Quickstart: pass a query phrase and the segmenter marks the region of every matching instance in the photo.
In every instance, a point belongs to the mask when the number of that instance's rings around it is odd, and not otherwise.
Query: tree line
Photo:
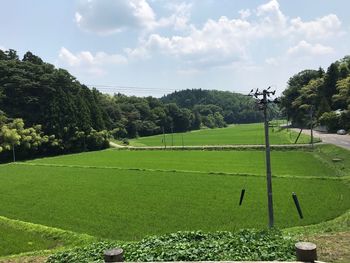
[[[325,72],[321,67],[317,70],[304,70],[296,74],[289,79],[287,87],[281,98],[281,105],[284,112],[291,121],[294,126],[303,127],[312,125],[323,125],[327,127],[329,131],[333,132],[339,129],[350,129],[350,56],[346,56],[330,65]],[[311,122],[311,116],[313,116],[313,120]]]
[[[109,136],[121,140],[125,138],[133,138],[139,136],[148,136],[166,132],[183,132],[208,127],[208,128],[223,127],[231,123],[257,122],[262,120],[261,114],[256,110],[254,100],[246,96],[229,92],[204,90],[198,89],[186,90],[167,95],[162,98],[127,96],[119,93],[114,95],[104,94],[94,88],[90,89],[79,81],[66,70],[55,68],[52,64],[46,63],[39,57],[28,51],[21,60],[14,49],[0,52],[0,155],[10,159],[13,147],[21,157],[31,156],[35,153],[44,155],[104,149],[109,145]]]

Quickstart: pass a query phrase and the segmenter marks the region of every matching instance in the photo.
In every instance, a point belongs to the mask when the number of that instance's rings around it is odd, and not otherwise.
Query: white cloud
[[[165,36],[155,32],[142,39],[138,47],[134,49],[128,49],[128,53],[140,53],[145,54],[149,57],[156,52],[184,60],[186,64],[196,64],[199,66],[222,66],[230,64],[236,61],[244,61],[249,55],[250,44],[260,41],[280,39],[287,42],[292,41],[292,42],[299,41],[297,45],[289,49],[288,54],[311,54],[318,55],[333,52],[332,48],[324,46],[320,43],[312,45],[302,39],[307,40],[311,38],[325,38],[341,33],[341,23],[337,16],[332,14],[309,21],[303,21],[299,18],[290,18],[283,13],[277,0],[272,0],[252,10],[248,9],[239,11],[240,18],[232,19],[225,16],[220,17],[218,20],[208,19],[201,28],[193,25],[189,25],[190,10],[190,6],[183,4],[177,6],[184,16],[183,28],[188,29],[180,32],[181,34],[170,36]],[[163,25],[167,24],[174,24],[174,16],[167,19],[161,19]],[[265,61],[269,64],[277,64],[278,60],[271,58]]]
[[[268,35],[286,35],[287,24],[288,18],[284,15],[280,9],[280,6],[277,0],[272,0],[267,3],[259,6],[256,11],[256,14],[259,19],[256,27],[260,30],[256,31],[261,34]]]
[[[76,54],[71,53],[69,50],[64,47],[62,47],[59,53],[59,58],[70,66],[93,65],[99,66],[109,64],[123,64],[127,63],[127,59],[125,56],[117,54],[108,54],[104,52],[97,52],[94,56],[91,52],[87,51],[82,51]]]
[[[287,54],[295,56],[296,55],[300,55],[304,56],[311,55],[315,56],[318,55],[325,55],[330,54],[334,52],[334,49],[331,47],[326,46],[319,44],[314,44],[314,45],[309,43],[304,40],[302,40],[295,46],[288,49]]]
[[[285,54],[278,54],[274,57],[266,58],[265,62],[270,65],[277,65],[282,60],[290,56],[304,56],[329,54],[335,51],[331,47],[324,45],[321,40],[341,35],[341,22],[335,14],[329,14],[310,21],[304,21],[299,17],[291,18],[283,13],[278,0],[271,0],[253,9],[244,9],[239,11],[236,19],[223,16],[216,20],[208,19],[201,27],[190,24],[192,4],[188,2],[175,1],[173,2],[156,0],[171,13],[167,16],[157,19],[153,10],[149,4],[156,2],[149,0],[82,0],[81,5],[75,15],[75,21],[83,29],[101,34],[109,34],[132,28],[144,29],[140,35],[138,45],[134,48],[128,47],[124,49],[124,56],[116,54],[110,55],[101,52],[93,55],[89,52],[81,52],[73,54],[67,50],[62,49],[60,55],[68,65],[91,65],[100,67],[104,63],[124,63],[128,60],[133,60],[149,58],[156,54],[160,54],[180,60],[186,68],[197,69],[204,67],[220,67],[230,65],[237,62],[243,62],[249,60],[251,47],[264,43],[279,40],[287,51]],[[170,28],[176,31],[164,30],[164,28]]]
[[[64,47],[62,47],[59,52],[59,64],[65,67],[69,66],[68,67],[72,69],[76,69],[83,72],[86,72],[97,75],[103,75],[105,72],[104,67],[109,65],[113,65],[126,64],[128,59],[124,56],[119,54],[108,54],[104,52],[98,52],[94,55],[88,51],[82,51],[74,54],[70,51]]]
[[[312,44],[304,40],[300,40],[296,45],[289,48],[288,49],[285,54],[279,56],[266,58],[265,61],[266,64],[274,67],[291,64],[293,61],[294,64],[303,63],[306,61],[314,61],[322,56],[326,55],[330,55],[335,53],[335,51],[332,47],[323,45],[319,43]]]
[[[234,61],[243,59],[245,55],[245,42],[246,40],[243,33],[249,26],[248,22],[240,20],[229,20],[225,17],[221,17],[218,21],[209,20],[203,27],[202,29],[192,29],[189,35],[185,36],[180,36],[164,37],[158,34],[152,34],[143,42],[143,47],[152,52],[157,51],[161,53],[183,58],[188,63],[193,63],[204,66],[227,64],[231,63]]]
[[[171,27],[175,29],[176,30],[184,30],[189,28],[189,22],[191,14],[192,4],[183,2],[179,3],[168,3],[166,7],[173,13],[170,16],[161,18],[157,21],[157,26],[160,27]]]
[[[240,18],[243,19],[245,19],[251,16],[251,12],[250,9],[243,9],[238,12],[240,14]]]
[[[78,25],[78,26],[84,30],[93,32],[104,35],[119,32],[129,28],[137,28],[150,29],[155,26],[155,15],[153,10],[147,2],[146,0],[81,0],[78,10],[75,14],[75,21]]]
[[[141,59],[145,59],[150,57],[150,55],[147,49],[143,47],[139,47],[134,49],[129,48],[125,48],[124,51],[129,59],[136,59],[134,60]]]
[[[315,20],[307,22],[303,22],[300,17],[295,18],[290,21],[290,32],[293,34],[297,34],[302,36],[308,39],[316,39],[314,38],[320,39],[327,38],[332,36],[337,35],[342,33],[341,28],[341,22],[338,17],[334,14],[330,14],[323,17],[315,19]]]
[[[276,58],[272,57],[265,59],[265,62],[270,65],[274,66],[278,66],[281,58],[277,57]]]

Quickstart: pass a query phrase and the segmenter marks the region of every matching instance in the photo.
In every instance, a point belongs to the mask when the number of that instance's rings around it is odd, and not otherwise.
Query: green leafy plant
[[[150,236],[138,242],[130,243],[125,243],[109,241],[94,243],[84,247],[79,247],[69,250],[57,253],[49,257],[47,262],[52,263],[77,262],[89,262],[102,260],[104,251],[116,247],[120,247],[124,249],[124,257],[125,261],[198,261],[241,260],[294,260],[294,252],[293,245],[295,241],[291,237],[285,236],[278,230],[249,230],[245,229],[234,233],[230,232],[223,232],[205,233],[200,231],[184,232],[180,232],[159,236]]]

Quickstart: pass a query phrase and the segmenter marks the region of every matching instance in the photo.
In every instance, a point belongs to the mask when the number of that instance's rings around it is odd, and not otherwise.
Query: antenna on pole
[[[261,91],[257,89],[254,93],[252,89],[248,96],[254,97],[257,101],[260,109],[263,110],[264,118],[265,141],[266,171],[267,184],[268,210],[269,222],[269,226],[271,229],[274,225],[273,199],[272,190],[272,186],[271,163],[270,154],[269,131],[269,123],[267,113],[267,108],[269,103],[278,103],[277,99],[270,100],[271,95],[275,95],[275,91],[268,91],[272,88],[268,86],[268,88]]]

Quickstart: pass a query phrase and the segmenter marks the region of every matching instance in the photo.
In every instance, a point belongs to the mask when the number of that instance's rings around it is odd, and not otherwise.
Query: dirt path
[[[126,147],[115,143],[111,141],[109,141],[110,147],[115,148],[124,148]]]
[[[139,150],[229,150],[250,149],[261,150],[265,149],[265,145],[214,145],[192,146],[166,146],[168,147],[160,146],[123,146],[110,142],[111,147],[118,149]],[[270,145],[271,149],[283,149],[288,148],[292,149],[303,148],[309,148],[312,146],[309,144],[285,144],[281,145]]]

